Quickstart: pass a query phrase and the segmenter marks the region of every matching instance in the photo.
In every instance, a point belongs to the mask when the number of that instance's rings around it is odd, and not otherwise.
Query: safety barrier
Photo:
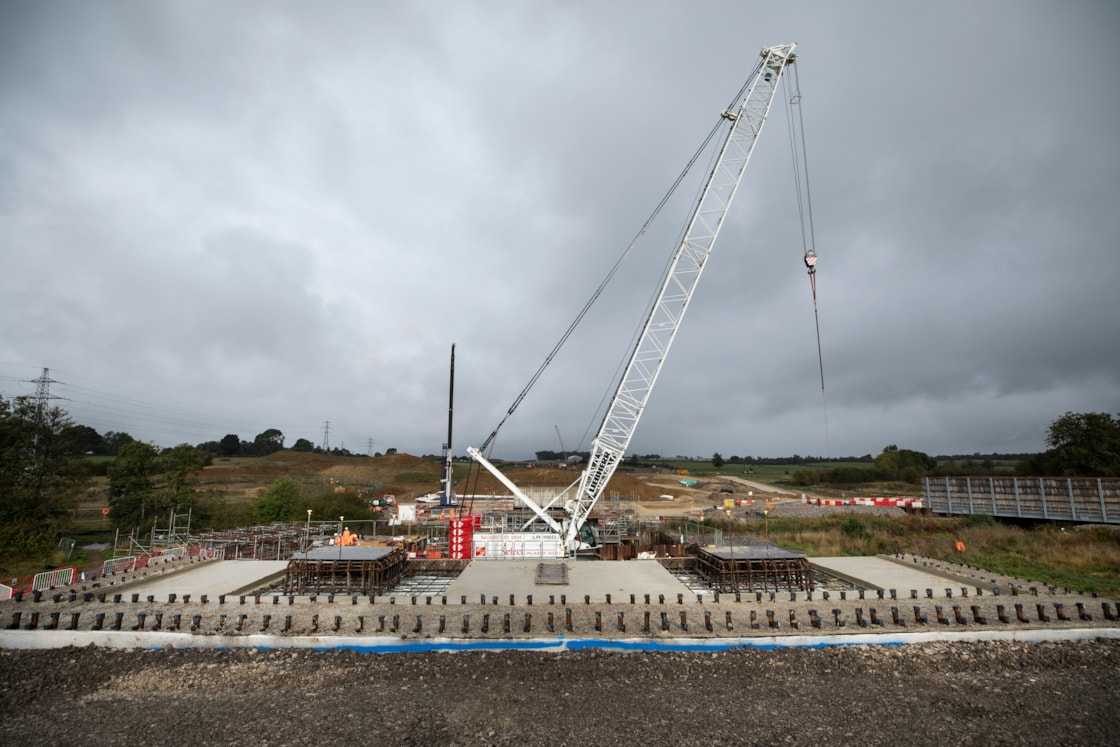
[[[36,574],[33,579],[31,589],[35,591],[54,588],[71,584],[75,576],[75,567],[66,567]]]
[[[840,499],[811,498],[805,495],[802,500],[803,504],[822,506],[870,506],[893,507],[908,509],[922,509],[925,504],[921,498],[911,497],[860,497]]]

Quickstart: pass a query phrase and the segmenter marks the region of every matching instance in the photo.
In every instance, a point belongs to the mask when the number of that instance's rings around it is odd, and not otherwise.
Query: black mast
[[[455,343],[451,346],[450,369],[449,402],[448,411],[448,427],[447,438],[444,448],[444,488],[441,500],[441,505],[449,506],[455,504],[452,494],[452,482],[453,468],[452,445],[453,408],[454,388]]]

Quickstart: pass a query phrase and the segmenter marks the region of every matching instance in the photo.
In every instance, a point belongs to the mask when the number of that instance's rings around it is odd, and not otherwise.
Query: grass
[[[1023,579],[1120,598],[1120,527],[1090,527],[1068,528],[1052,524],[1029,528],[998,522],[986,516],[952,519],[913,515],[892,516],[835,514],[818,518],[751,518],[745,521],[707,520],[705,524],[720,527],[726,534],[768,537],[772,543],[813,557],[844,556],[865,556],[886,553],[910,553],[973,566]],[[963,553],[955,551],[958,540],[966,545]]]

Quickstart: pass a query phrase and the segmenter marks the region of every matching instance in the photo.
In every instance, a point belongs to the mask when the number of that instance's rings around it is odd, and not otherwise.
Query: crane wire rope
[[[823,415],[827,457],[831,458],[827,403],[817,297],[816,274],[815,229],[812,218],[812,206],[807,154],[804,131],[803,112],[800,105],[801,98],[797,66],[793,66],[793,90],[786,100],[787,114],[787,124],[793,163],[794,178],[805,265],[811,286],[817,344]]]

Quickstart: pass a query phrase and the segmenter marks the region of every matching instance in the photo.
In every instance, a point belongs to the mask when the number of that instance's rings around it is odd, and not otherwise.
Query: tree
[[[898,480],[917,484],[926,472],[937,467],[937,461],[922,452],[906,449],[899,449],[896,445],[892,444],[885,447],[882,453],[875,458],[875,466],[887,479]]]
[[[235,434],[228,434],[223,437],[219,443],[219,454],[226,457],[239,455],[241,452],[241,442],[239,437]]]
[[[120,447],[117,456],[108,469],[110,504],[110,518],[119,526],[135,526],[145,522],[151,516],[153,507],[152,480],[155,469],[157,454],[155,447],[144,442],[134,441]]]
[[[73,495],[79,492],[89,472],[86,464],[67,444],[64,434],[73,427],[66,413],[58,408],[44,408],[32,397],[18,397],[7,401],[0,395],[0,552],[20,553],[26,557],[46,552],[55,544],[66,522],[66,511]]]
[[[305,452],[310,452],[314,450],[314,445],[307,438],[298,438],[291,448],[292,451]]]
[[[1052,422],[1046,442],[1050,449],[1018,464],[1015,470],[1021,474],[1044,475],[1069,477],[1080,476],[1120,476],[1120,420],[1107,413],[1067,413]]]
[[[120,447],[124,445],[136,441],[133,437],[127,433],[123,432],[108,431],[104,436],[104,455],[115,456],[118,452]]]
[[[259,434],[255,437],[253,445],[253,456],[266,456],[282,449],[284,442],[284,434],[279,430],[274,428],[270,428]]]
[[[258,524],[266,524],[298,518],[302,508],[301,499],[301,485],[290,478],[279,478],[260,494],[253,506],[253,521]]]
[[[104,454],[106,446],[103,437],[93,428],[83,425],[70,425],[63,429],[61,435],[61,445],[66,454],[70,456],[82,456],[86,454]]]
[[[161,452],[155,466],[156,471],[165,478],[165,487],[159,501],[160,507],[167,507],[177,511],[183,508],[194,505],[195,490],[194,483],[188,476],[199,471],[212,462],[213,456],[185,443]]]
[[[718,470],[723,466],[725,462],[723,457],[719,452],[715,452],[712,457],[711,461],[714,468]]]

